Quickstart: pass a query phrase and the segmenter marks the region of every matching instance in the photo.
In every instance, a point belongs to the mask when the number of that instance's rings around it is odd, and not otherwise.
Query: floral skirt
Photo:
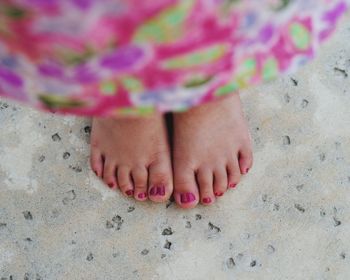
[[[320,45],[334,30],[338,21],[350,5],[350,0],[0,0],[0,97],[18,100],[39,109],[69,114],[103,116],[130,115],[142,115],[154,112],[182,111],[236,91],[251,85],[256,85],[286,73],[291,73],[311,59]]]

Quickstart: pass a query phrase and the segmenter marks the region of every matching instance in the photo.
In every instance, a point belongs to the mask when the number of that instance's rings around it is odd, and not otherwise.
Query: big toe
[[[199,200],[199,196],[198,187],[195,179],[195,175],[193,170],[187,170],[182,168],[180,172],[175,169],[174,186],[175,190],[174,195],[175,200],[179,207],[187,209],[193,208],[198,204]]]
[[[150,165],[148,170],[149,174],[148,191],[148,196],[151,201],[156,202],[163,202],[167,201],[170,197],[173,191],[172,172],[170,161],[165,160],[161,160]]]

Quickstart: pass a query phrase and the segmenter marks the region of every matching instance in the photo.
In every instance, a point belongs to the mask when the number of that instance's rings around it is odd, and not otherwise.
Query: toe
[[[172,172],[170,162],[164,161],[160,161],[149,166],[148,170],[149,174],[148,191],[148,195],[149,199],[155,202],[164,202],[169,199],[172,193],[173,188],[172,181]]]
[[[249,147],[250,146],[245,146],[241,148],[239,152],[239,163],[241,174],[247,174],[249,170],[252,166],[253,162],[253,158],[252,151]]]
[[[103,168],[104,162],[103,157],[99,150],[95,148],[91,148],[91,152],[90,161],[91,168],[96,175],[97,176],[101,178],[102,178],[103,172]]]
[[[116,166],[114,162],[107,160],[105,161],[103,172],[103,180],[109,188],[114,189],[117,187],[116,172]]]
[[[130,197],[134,196],[134,189],[133,184],[131,178],[131,171],[129,167],[125,166],[118,166],[117,172],[118,186],[123,194],[128,197]]]
[[[147,189],[148,173],[147,169],[144,165],[143,167],[139,166],[141,167],[136,167],[132,169],[131,174],[134,185],[134,196],[136,200],[143,201],[147,200]]]
[[[234,189],[238,184],[240,180],[241,176],[240,168],[239,163],[237,158],[235,158],[228,163],[226,168],[227,170],[228,186],[230,189]]]
[[[223,164],[221,168],[218,167],[215,171],[214,169],[214,195],[217,197],[219,197],[223,195],[226,191],[228,186],[227,179],[227,173],[224,165]]]
[[[199,187],[200,196],[200,200],[203,205],[209,205],[215,202],[215,198],[213,190],[213,173],[210,169],[206,169],[202,168],[204,169],[199,169],[197,173],[197,180]]]
[[[182,208],[194,208],[198,204],[199,198],[198,187],[195,179],[195,175],[194,170],[183,168],[175,169],[174,182],[174,197],[177,204]]]

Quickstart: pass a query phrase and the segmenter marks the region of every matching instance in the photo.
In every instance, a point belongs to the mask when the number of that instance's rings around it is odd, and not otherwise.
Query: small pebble
[[[28,220],[33,220],[33,217],[30,211],[26,211],[22,212],[24,216],[25,219]]]
[[[86,259],[88,261],[92,261],[93,259],[94,258],[92,253],[89,253]]]
[[[308,100],[304,99],[302,102],[301,106],[302,108],[306,108],[308,106],[309,102]]]
[[[45,160],[45,156],[43,155],[41,155],[38,160],[39,162],[43,162]]]
[[[291,140],[289,136],[284,136],[283,139],[283,145],[290,145],[291,144]]]
[[[55,142],[61,141],[61,138],[57,132],[56,134],[52,135],[52,140]]]
[[[142,250],[141,254],[143,255],[147,255],[149,252],[149,250],[145,249],[143,250]]]
[[[109,229],[114,227],[114,226],[111,222],[107,220],[106,223],[106,228]]]
[[[341,221],[340,221],[335,217],[333,217],[334,222],[334,226],[336,227],[341,225]]]
[[[267,253],[270,254],[274,253],[276,249],[271,245],[268,245],[267,248]]]
[[[166,242],[164,246],[164,248],[170,250],[171,248],[172,243],[167,240],[166,241]]]
[[[65,152],[63,155],[63,159],[65,159],[65,160],[69,158],[70,157],[70,153],[69,152]]]
[[[90,134],[91,132],[91,127],[90,126],[86,126],[84,127],[84,131],[86,134]]]
[[[210,230],[215,231],[213,232],[217,233],[221,232],[221,229],[210,222],[208,224]]]
[[[256,265],[256,260],[252,260],[254,261],[251,261],[250,265],[251,267],[255,267]]]
[[[229,269],[233,269],[235,266],[236,265],[233,258],[232,257],[228,259],[227,262],[227,266]]]
[[[299,212],[304,213],[305,212],[305,208],[303,207],[299,204],[295,204],[294,206]]]
[[[191,222],[190,221],[186,221],[186,223],[185,228],[189,228],[188,229],[192,227]]]
[[[162,233],[162,235],[172,235],[173,233],[172,229],[170,228],[172,227],[167,227],[169,228],[164,229]]]
[[[298,81],[296,79],[292,78],[291,79],[291,80],[294,85],[294,86],[298,86]]]

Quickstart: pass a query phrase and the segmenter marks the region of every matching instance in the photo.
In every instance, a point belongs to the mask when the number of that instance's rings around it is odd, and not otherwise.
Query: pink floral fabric
[[[350,0],[138,0],[1,0],[0,5],[0,97],[15,99],[40,109],[79,115],[115,116],[120,115],[141,115],[153,112],[182,111],[224,95],[232,93],[251,85],[255,85],[295,70],[312,58],[322,42],[332,34],[339,20],[349,7]]]

